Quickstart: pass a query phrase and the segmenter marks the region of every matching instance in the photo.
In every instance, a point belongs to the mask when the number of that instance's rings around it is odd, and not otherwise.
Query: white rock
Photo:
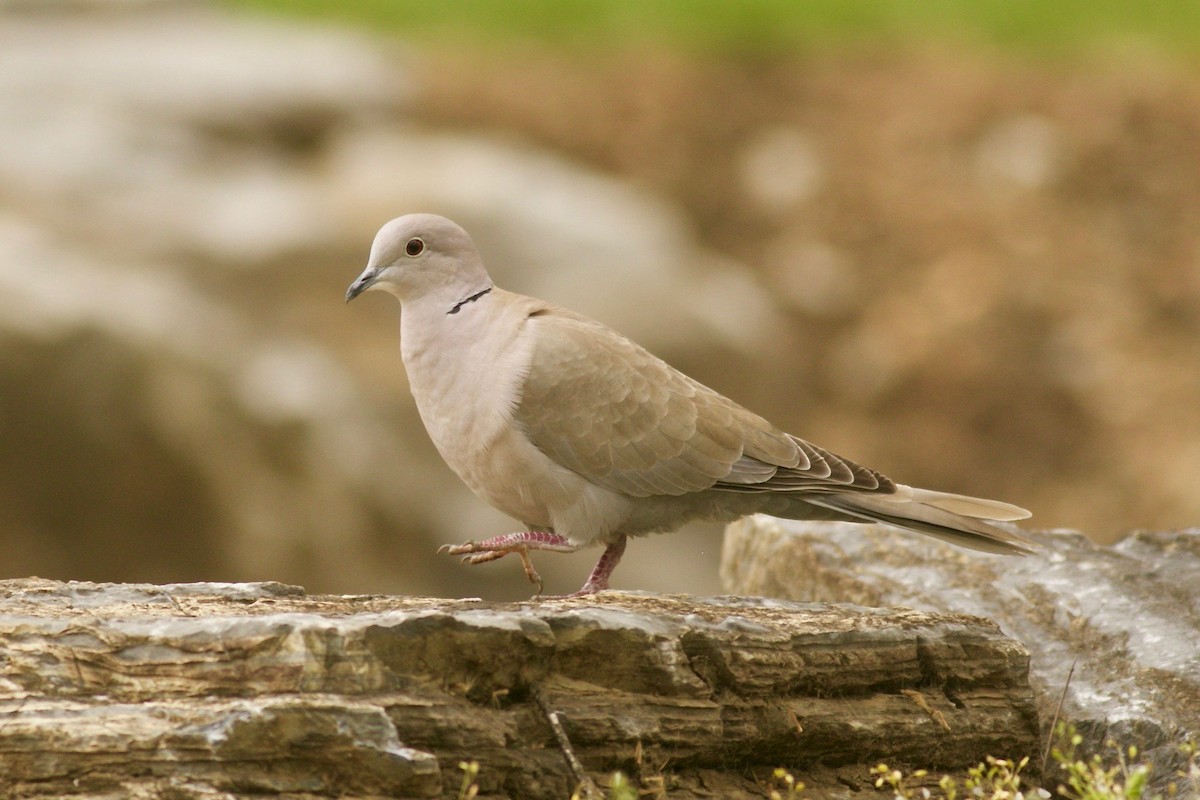
[[[820,190],[824,170],[818,151],[805,134],[793,128],[780,126],[761,131],[745,144],[739,159],[741,180],[746,194],[766,212],[782,213],[811,198]]]

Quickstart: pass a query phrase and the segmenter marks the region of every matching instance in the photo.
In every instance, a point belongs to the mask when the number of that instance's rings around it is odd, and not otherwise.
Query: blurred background
[[[921,3],[760,0],[472,0],[452,4],[397,0],[213,0],[3,0],[0,4],[0,561],[4,577],[145,581],[280,579],[318,591],[522,598],[531,592],[516,561],[464,568],[435,546],[519,529],[471,495],[439,460],[420,425],[398,356],[397,303],[378,293],[345,307],[343,291],[364,265],[373,233],[390,218],[416,210],[448,214],[471,231],[498,283],[596,316],[701,380],[794,432],[912,484],[1005,499],[1032,509],[1034,528],[1076,528],[1103,542],[1131,529],[1197,526],[1200,509],[1200,2],[933,0]],[[633,541],[614,586],[699,593],[718,591],[719,526],[696,526],[678,535]],[[553,593],[576,589],[599,552],[536,557]]]

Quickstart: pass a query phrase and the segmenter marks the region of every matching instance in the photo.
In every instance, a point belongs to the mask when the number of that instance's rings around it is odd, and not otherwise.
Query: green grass
[[[402,35],[408,41],[436,46],[468,46],[500,49],[535,44],[556,48],[607,51],[650,46],[738,55],[772,55],[830,46],[943,42],[1056,55],[1097,54],[1119,49],[1141,49],[1193,56],[1200,55],[1200,0],[1139,3],[1126,0],[758,0],[339,0],[224,0],[231,7],[351,24]]]

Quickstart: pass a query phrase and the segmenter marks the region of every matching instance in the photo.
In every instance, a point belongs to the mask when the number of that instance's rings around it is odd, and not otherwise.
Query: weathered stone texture
[[[30,580],[0,582],[0,780],[8,796],[235,798],[257,796],[320,797],[456,797],[460,760],[478,760],[483,796],[567,799],[583,777],[603,785],[616,769],[677,796],[759,797],[772,768],[785,765],[812,785],[811,797],[846,796],[869,786],[868,766],[883,758],[954,771],[992,754],[1019,755],[1036,751],[1037,726],[1024,649],[986,621],[965,616],[736,598],[705,599],[614,593],[595,598],[507,604],[377,596],[313,596],[280,584],[101,585]],[[575,775],[548,719],[553,712],[586,775]]]
[[[1081,731],[1090,750],[1101,750],[1110,738],[1123,748],[1133,744],[1156,765],[1156,785],[1163,790],[1182,760],[1176,744],[1200,733],[1200,531],[1136,532],[1110,547],[1096,545],[1077,532],[1060,531],[1029,534],[1043,547],[1040,553],[1023,559],[982,555],[888,528],[838,523],[794,523],[754,516],[727,528],[722,563],[723,584],[728,591],[811,602],[857,603],[866,606],[904,606],[934,613],[964,613],[986,617],[1028,648],[1031,655],[1031,682],[1037,694],[1041,719],[1047,728],[1057,712]]]

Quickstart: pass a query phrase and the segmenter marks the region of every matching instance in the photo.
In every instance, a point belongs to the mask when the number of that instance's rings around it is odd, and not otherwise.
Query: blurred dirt
[[[745,64],[634,53],[605,59],[506,53],[503,57],[432,56],[425,60],[413,113],[430,125],[497,128],[626,177],[682,204],[707,244],[750,265],[789,315],[798,346],[753,384],[731,385],[725,364],[679,364],[798,433],[915,483],[1002,497],[1031,507],[1036,527],[1075,527],[1106,541],[1125,529],[1188,527],[1200,519],[1200,413],[1200,88],[1191,69],[1142,56],[1105,63],[1021,62],[958,52],[844,53]]]

